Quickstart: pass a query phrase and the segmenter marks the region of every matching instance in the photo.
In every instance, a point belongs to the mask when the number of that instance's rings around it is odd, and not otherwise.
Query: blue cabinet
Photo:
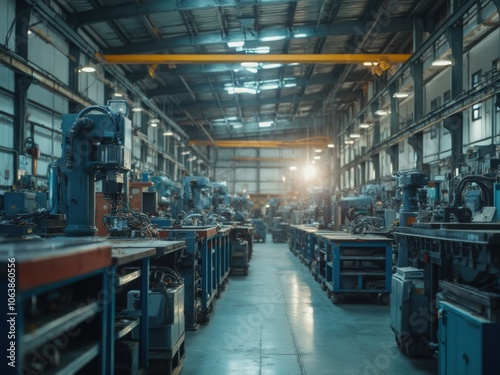
[[[493,322],[470,312],[452,303],[442,301],[438,303],[439,309],[439,323],[438,327],[439,347],[438,353],[439,357],[439,375],[467,375],[471,374],[496,375],[500,373],[500,362],[498,358],[498,344],[500,340],[500,322]]]

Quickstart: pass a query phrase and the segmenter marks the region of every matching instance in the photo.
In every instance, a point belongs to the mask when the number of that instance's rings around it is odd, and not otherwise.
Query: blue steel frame
[[[149,335],[149,319],[141,318],[149,316],[148,298],[143,297],[149,295],[149,283],[150,257],[148,256],[141,259],[140,272],[140,294],[141,310],[140,329],[139,356],[139,368],[147,371],[148,365]],[[120,275],[117,272],[117,265],[112,265],[109,269],[110,280],[105,285],[105,289],[110,297],[107,310],[107,314],[108,328],[106,336],[107,340],[105,344],[107,356],[106,367],[107,371],[102,373],[110,374],[114,374],[114,362],[115,332],[114,328],[116,312],[115,310],[116,296],[115,289]]]
[[[34,296],[53,291],[66,286],[77,283],[82,283],[94,276],[101,278],[101,290],[105,290],[109,282],[108,267],[96,267],[96,269],[82,274],[57,281],[26,289],[20,291],[16,288],[16,296],[15,315],[9,312],[8,307],[6,302],[1,304],[0,312],[5,318],[11,315],[15,317],[16,325],[16,337],[15,341],[16,353],[16,366],[15,371],[12,367],[3,367],[6,374],[13,370],[18,374],[24,373],[23,367],[23,358],[27,351],[21,344],[23,340],[23,336],[31,330],[26,328],[26,320],[25,301]],[[89,349],[82,355],[68,363],[64,369],[69,373],[77,371],[96,357],[100,357],[99,364],[100,374],[106,374],[108,353],[106,350],[107,346],[107,336],[106,334],[109,330],[109,322],[106,318],[109,313],[109,304],[98,300],[99,292],[95,295],[89,295],[87,302],[95,299],[97,303],[97,307],[92,309],[86,309],[90,304],[83,306],[86,312],[68,322],[63,322],[59,326],[51,327],[51,331],[47,336],[45,343],[49,342],[57,337],[53,332],[64,327],[63,333],[75,327],[77,323],[85,322],[89,317],[85,314],[99,314],[101,317],[101,332],[98,343],[99,350]],[[8,278],[0,278],[0,290],[5,291],[4,295],[7,296],[7,292]],[[6,319],[2,325],[2,332],[9,333]],[[7,334],[6,334],[1,346],[2,350],[7,343]],[[3,268],[7,259],[2,259],[0,262]],[[12,257],[15,259],[17,254],[13,253]],[[56,250],[53,255],[58,255]],[[30,345],[35,345],[31,340]],[[16,271],[19,272],[19,266]],[[43,329],[43,326],[37,328]],[[76,336],[73,340],[77,340]],[[4,362],[5,366],[8,364]]]
[[[175,240],[181,240],[186,242],[186,252],[193,256],[193,263],[188,267],[180,269],[185,282],[185,307],[186,329],[191,330],[196,330],[199,323],[203,323],[207,321],[207,316],[212,307],[213,301],[217,294],[218,288],[220,284],[220,280],[217,275],[217,265],[222,252],[220,248],[220,241],[215,227],[209,227],[199,228],[194,227],[190,228],[162,228],[161,232],[166,234],[166,239]],[[202,316],[198,317],[196,305],[198,284],[199,279],[201,279],[201,310]],[[197,279],[197,267],[201,268],[201,273]],[[201,258],[201,264],[197,261]]]
[[[327,234],[323,233],[324,237],[320,234],[316,234],[319,249],[320,265],[318,276],[327,289],[334,293],[391,293],[392,269],[392,240],[381,236],[366,235],[362,236],[350,235],[343,232],[331,232]],[[384,248],[384,256],[379,255],[375,256],[365,255],[354,256],[352,260],[368,261],[373,260],[384,260],[384,269],[371,272],[361,271],[357,274],[344,273],[345,277],[356,279],[356,288],[341,288],[341,278],[343,274],[342,262],[343,258],[340,251],[345,248],[363,250],[369,250],[375,248]],[[384,281],[384,287],[375,289],[365,288],[363,285],[365,278],[370,276],[380,276]]]

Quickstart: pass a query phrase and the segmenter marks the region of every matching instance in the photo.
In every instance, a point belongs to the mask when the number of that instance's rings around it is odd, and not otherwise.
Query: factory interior
[[[500,0],[0,0],[0,254],[1,374],[320,375],[500,375],[500,361],[495,357],[500,340],[500,248]]]

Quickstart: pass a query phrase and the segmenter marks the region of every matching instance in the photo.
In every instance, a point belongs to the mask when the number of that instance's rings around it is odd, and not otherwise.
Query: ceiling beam
[[[253,107],[283,103],[290,103],[293,99],[295,95],[288,95],[278,98],[274,97],[258,98],[254,96],[244,99],[240,97],[240,104],[242,108]],[[183,108],[191,112],[198,110],[205,110],[219,107],[219,103],[214,100],[208,101],[183,103]],[[324,99],[324,95],[320,93],[315,94],[311,94],[303,96],[303,101],[315,102]],[[221,105],[226,108],[234,107],[234,100],[225,100],[221,101]]]
[[[227,62],[257,62],[280,63],[287,64],[292,63],[315,64],[361,64],[365,62],[378,62],[382,60],[386,60],[390,63],[405,63],[411,56],[411,54],[142,54],[129,54],[125,55],[98,55],[97,57],[102,59],[108,64],[203,64]]]
[[[69,16],[69,20],[74,26],[79,27],[83,25],[120,19],[141,16],[170,12],[175,11],[186,11],[208,9],[212,9],[215,7],[234,7],[239,8],[246,5],[254,5],[254,1],[246,3],[239,0],[220,0],[216,1],[210,0],[191,0],[175,1],[153,0],[147,2],[103,7],[98,9],[74,13]],[[296,2],[298,0],[258,0],[259,5]]]
[[[213,141],[205,140],[190,140],[188,143],[189,146],[213,146],[221,148],[326,148],[329,142],[328,137],[312,137],[290,141],[256,140],[217,140]]]
[[[103,50],[103,54],[150,53],[178,47],[194,47],[202,45],[217,44],[230,42],[243,41],[255,43],[266,37],[281,36],[282,40],[303,39],[305,38],[296,38],[295,35],[307,35],[307,38],[319,38],[331,36],[364,35],[364,31],[371,25],[370,21],[347,21],[345,22],[336,22],[330,25],[326,24],[298,26],[293,26],[293,33],[291,33],[289,28],[260,28],[258,34],[249,34],[240,29],[232,29],[228,31],[228,37],[222,38],[221,33],[205,34],[202,35],[165,38],[160,40],[144,41],[133,43],[119,47],[108,48]],[[376,26],[380,28],[379,34],[401,32],[412,32],[412,20],[407,18],[390,18],[390,22],[386,25],[377,24]]]
[[[149,98],[161,96],[172,96],[186,94],[191,94],[184,85],[183,86],[169,87],[164,86],[144,91]],[[296,78],[294,82],[297,86],[314,85],[322,85],[336,82],[336,77],[332,75],[324,74],[313,78],[312,80],[308,82],[303,78]],[[224,85],[220,84],[219,85],[199,84],[197,85],[190,85],[191,91],[197,93],[211,93],[215,91],[218,92],[225,92]],[[259,83],[258,81],[252,80],[245,81],[238,81],[239,86],[243,86],[247,83]],[[277,80],[271,80],[276,82]]]

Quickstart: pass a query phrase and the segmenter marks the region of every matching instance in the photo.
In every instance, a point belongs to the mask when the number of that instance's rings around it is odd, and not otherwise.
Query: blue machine
[[[189,212],[201,213],[205,209],[210,209],[211,205],[211,196],[208,194],[210,190],[211,186],[210,181],[207,177],[203,176],[188,176],[183,179],[184,192],[183,201],[184,211]]]
[[[425,186],[428,182],[428,177],[426,174],[415,172],[410,172],[400,175],[398,178],[398,186],[401,190],[402,198],[402,202],[399,214],[399,225],[405,227],[410,226],[415,222],[418,213],[417,194],[417,190]]]
[[[96,190],[95,181],[101,180],[103,193],[110,202],[112,216],[109,220],[116,221],[115,226],[120,226],[119,220],[114,218],[121,203],[128,201],[128,173],[131,168],[131,122],[126,117],[129,109],[112,110],[115,104],[123,105],[127,102],[116,102],[110,101],[107,106],[94,105],[86,108],[79,113],[63,115],[62,126],[63,141],[61,158],[51,165],[49,184],[50,191],[49,196],[53,214],[61,213],[66,214],[67,220],[66,235],[73,236],[94,236],[97,232],[95,225],[95,194]]]

